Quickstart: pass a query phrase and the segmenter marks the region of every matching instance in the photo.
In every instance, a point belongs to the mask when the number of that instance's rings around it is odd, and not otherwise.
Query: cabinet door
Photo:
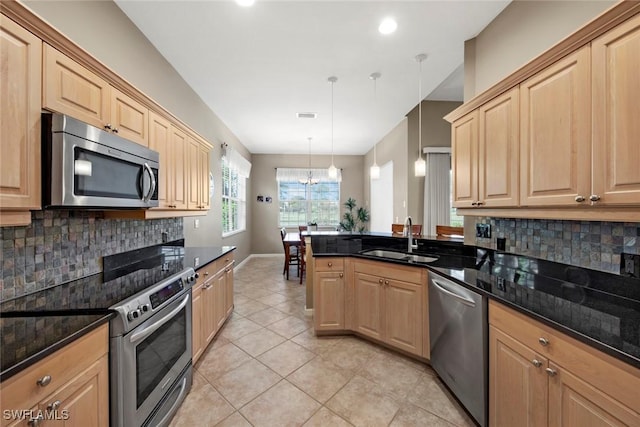
[[[187,209],[188,186],[189,180],[187,173],[188,169],[187,164],[187,151],[188,143],[186,134],[176,127],[172,126],[171,131],[171,149],[172,157],[171,161],[172,181],[172,186],[173,190],[171,207],[177,209]]]
[[[586,204],[590,194],[591,182],[591,110],[590,47],[585,47],[559,61],[521,84],[520,89],[521,112],[520,117],[521,144],[520,149],[521,192],[520,205],[572,205]]]
[[[478,173],[479,201],[483,207],[510,207],[518,205],[519,191],[518,183],[519,137],[519,88],[517,87],[491,101],[479,108],[479,169]]]
[[[225,319],[230,316],[233,310],[234,306],[234,296],[233,279],[234,275],[233,264],[227,266],[225,272],[225,306],[226,312]]]
[[[214,313],[214,321],[215,333],[219,330],[225,322],[227,313],[226,306],[225,292],[226,288],[225,272],[223,270],[217,274],[213,282]]]
[[[215,282],[215,277],[212,277],[204,283],[202,292],[203,328],[203,347],[206,347],[213,338],[217,332],[216,327],[217,322],[216,315],[216,307],[214,286]]]
[[[627,427],[640,425],[640,408],[636,407],[635,410],[628,408],[591,385],[586,381],[574,375],[567,370],[551,362],[549,366],[555,374],[549,379],[549,425],[554,426],[572,427],[595,426],[623,426]]]
[[[314,324],[315,330],[341,330],[345,329],[345,289],[344,276],[343,272],[316,272],[314,278],[314,299],[316,302],[316,308],[314,311]]]
[[[200,146],[198,142],[189,136],[186,143],[187,155],[188,187],[188,196],[187,201],[188,209],[199,209],[200,203],[200,189],[201,183],[200,172],[201,164],[199,160]]]
[[[640,14],[631,19],[592,42],[593,104],[593,194],[601,199],[597,204],[640,204],[640,198],[640,135],[640,79],[637,74],[640,64]]]
[[[200,209],[209,209],[210,207],[209,175],[210,169],[210,148],[202,143],[199,148],[199,165],[200,187],[200,204],[199,202]]]
[[[384,339],[388,344],[411,353],[422,356],[422,345],[423,329],[422,319],[423,285],[389,279],[385,279],[384,324],[385,334]]]
[[[110,116],[112,131],[122,137],[135,142],[144,146],[148,146],[149,140],[148,130],[149,128],[149,109],[132,98],[116,89],[111,87],[111,114]]]
[[[489,425],[493,427],[508,427],[515,426],[530,427],[547,426],[547,408],[548,394],[547,376],[545,369],[548,363],[546,359],[540,356],[523,344],[490,325],[489,338]]]
[[[44,44],[43,101],[43,107],[50,110],[66,114],[97,127],[102,128],[108,123],[109,119],[110,88],[107,82],[47,44]]]
[[[4,16],[0,14],[0,52],[2,59],[2,79],[0,79],[0,112],[0,167],[0,207],[15,209],[40,209],[41,201],[40,119],[42,86],[41,81],[41,66],[42,44],[41,40]],[[0,220],[0,225],[19,225],[6,222],[4,216]],[[25,221],[30,222],[30,213],[26,213]]]
[[[173,173],[171,164],[173,163],[170,144],[171,138],[171,127],[170,122],[153,112],[150,112],[149,119],[149,147],[159,153],[159,163],[158,190],[159,208],[169,208],[172,203],[173,183]]]
[[[198,360],[204,350],[203,313],[203,309],[202,286],[196,286],[192,292],[192,359],[194,364]]]
[[[476,206],[478,199],[478,111],[476,110],[457,120],[452,125],[452,166],[453,206],[462,208]]]
[[[356,272],[354,284],[354,327],[355,331],[379,340],[383,339],[382,321],[383,305],[383,289],[384,279],[380,277],[370,275]],[[317,303],[315,308],[317,309],[321,303]]]

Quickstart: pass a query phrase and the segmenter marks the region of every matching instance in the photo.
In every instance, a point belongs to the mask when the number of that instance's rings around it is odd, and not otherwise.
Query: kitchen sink
[[[417,254],[412,254],[387,250],[376,249],[370,250],[361,251],[360,254],[368,256],[399,260],[411,262],[422,263],[428,263],[436,261],[438,259],[437,257],[421,255]]]

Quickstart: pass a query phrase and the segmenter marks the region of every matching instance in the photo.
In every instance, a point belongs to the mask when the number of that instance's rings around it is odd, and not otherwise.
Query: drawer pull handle
[[[543,346],[548,346],[550,342],[546,339],[542,337],[540,337],[538,341],[539,341],[539,343]]]
[[[538,368],[542,366],[542,362],[536,359],[533,359],[532,362],[533,365]]]
[[[328,262],[328,267],[332,267],[332,262]]]
[[[600,196],[594,194],[589,197],[589,200],[592,202],[596,202],[600,200]]]
[[[584,196],[579,195],[577,196],[576,196],[574,200],[579,203],[584,202],[586,200]]]
[[[550,377],[557,375],[557,371],[551,368],[546,368],[545,370]]]
[[[52,378],[50,375],[46,375],[36,381],[37,385],[41,387],[44,387],[50,384]]]
[[[204,276],[208,276],[209,274],[208,270],[207,272],[204,273]]]
[[[43,421],[43,416],[44,415],[40,414],[35,418],[29,419],[28,426],[32,427],[36,427],[40,425],[41,421]]]
[[[51,403],[47,406],[47,410],[51,412],[54,411],[58,410],[61,405],[61,401],[59,400],[57,400]]]

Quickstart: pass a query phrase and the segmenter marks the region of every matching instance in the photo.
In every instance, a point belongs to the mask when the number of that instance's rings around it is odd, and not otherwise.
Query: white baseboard
[[[307,308],[305,305],[305,316],[311,316],[312,318],[314,311],[314,309],[312,308]]]

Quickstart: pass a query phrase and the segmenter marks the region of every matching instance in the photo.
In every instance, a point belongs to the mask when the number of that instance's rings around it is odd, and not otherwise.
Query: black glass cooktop
[[[0,303],[0,316],[5,317],[32,315],[36,313],[60,313],[73,311],[77,314],[105,313],[110,306],[136,294],[185,268],[184,253],[184,239],[157,245],[109,256],[103,258],[103,272],[11,300]]]

